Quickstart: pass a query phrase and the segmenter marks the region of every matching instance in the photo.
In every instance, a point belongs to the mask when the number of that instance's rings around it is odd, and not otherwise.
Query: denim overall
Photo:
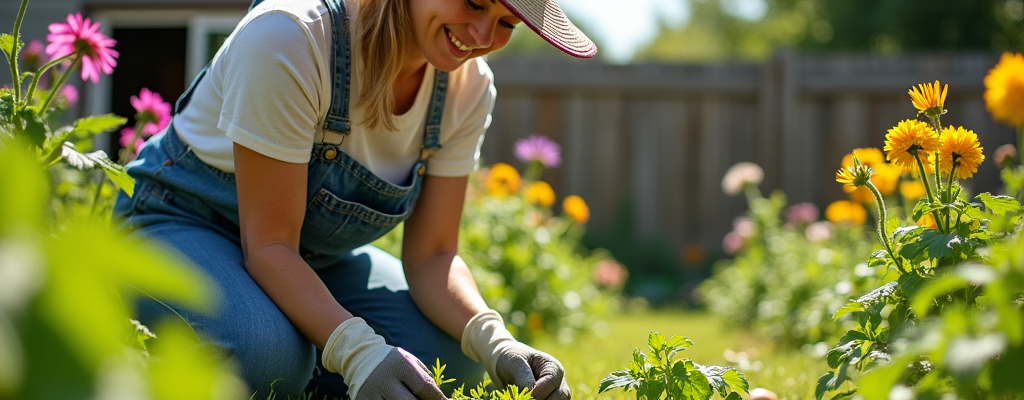
[[[221,293],[217,315],[203,315],[166,302],[145,299],[139,306],[139,318],[145,325],[180,314],[201,336],[205,344],[220,347],[237,361],[242,376],[256,394],[254,398],[265,398],[270,385],[280,398],[299,395],[304,390],[317,393],[317,397],[343,397],[346,388],[341,377],[322,368],[318,351],[290,322],[246,272],[240,242],[237,194],[234,175],[205,164],[178,138],[173,125],[149,141],[127,170],[136,180],[134,198],[121,193],[115,205],[115,216],[135,233],[170,248],[210,277]],[[362,318],[391,345],[400,346],[430,365],[438,358],[447,365],[446,373],[472,385],[483,376],[483,367],[462,354],[459,343],[428,320],[411,300],[400,260],[368,244],[410,217],[422,186],[429,156],[440,147],[439,133],[447,86],[448,73],[437,71],[427,114],[421,155],[403,186],[394,184],[378,177],[331,142],[314,144],[308,165],[307,208],[301,231],[300,254],[316,272],[339,303],[353,314]],[[334,73],[331,106],[323,128],[349,136],[349,87],[350,53],[344,0],[323,0],[329,10],[333,31],[332,69]],[[177,103],[175,113],[187,107],[193,91],[206,72],[205,68]]]

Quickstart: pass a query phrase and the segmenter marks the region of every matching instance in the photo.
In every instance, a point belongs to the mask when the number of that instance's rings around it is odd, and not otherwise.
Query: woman
[[[188,258],[215,281],[222,295],[220,313],[204,316],[154,299],[139,306],[143,323],[176,314],[187,320],[207,343],[224,349],[237,360],[244,378],[261,399],[270,387],[279,395],[297,396],[305,390],[330,397],[346,394],[355,399],[444,398],[421,361],[447,363],[447,374],[473,383],[485,369],[496,384],[530,387],[537,399],[568,399],[570,394],[559,361],[512,338],[499,316],[484,303],[466,265],[455,253],[467,176],[475,165],[495,97],[491,73],[481,56],[505,47],[516,24],[524,23],[562,51],[581,58],[594,57],[597,48],[566,19],[554,0],[259,0],[179,102],[171,126],[147,144],[128,170],[137,180],[134,198],[119,197],[115,211],[136,233],[162,242]],[[404,220],[405,232],[401,261],[368,244]]]

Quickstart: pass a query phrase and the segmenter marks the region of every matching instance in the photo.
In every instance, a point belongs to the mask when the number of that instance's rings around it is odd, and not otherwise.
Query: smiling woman
[[[225,302],[220,315],[204,316],[163,301],[143,300],[139,317],[145,324],[167,315],[184,316],[208,344],[225,349],[238,363],[244,378],[261,399],[273,385],[274,393],[294,397],[306,390],[330,397],[444,399],[421,361],[447,363],[446,372],[473,387],[486,370],[493,383],[531,388],[536,399],[564,400],[570,395],[561,364],[554,358],[516,340],[505,327],[502,317],[483,301],[466,263],[457,255],[458,231],[469,173],[474,169],[496,95],[491,71],[481,56],[505,47],[516,24],[525,24],[558,48],[575,57],[593,57],[597,47],[570,22],[554,0],[257,0],[178,104],[169,127],[148,142],[127,170],[136,180],[135,197],[120,195],[114,212],[136,234],[175,249],[212,277]],[[367,245],[404,221],[401,260]]]

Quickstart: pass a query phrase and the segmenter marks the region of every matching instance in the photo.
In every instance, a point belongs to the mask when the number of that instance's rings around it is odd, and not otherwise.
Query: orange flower
[[[513,167],[504,163],[496,163],[490,169],[485,183],[491,195],[499,197],[506,197],[519,191],[522,180],[517,170]]]
[[[903,120],[895,127],[889,129],[886,138],[884,149],[887,153],[886,159],[902,167],[904,171],[913,171],[917,169],[917,163],[915,159],[915,155],[925,158],[923,152],[931,152],[936,150],[941,143],[935,132],[927,123],[917,120]],[[923,160],[926,170],[929,164]]]
[[[917,225],[926,227],[932,229],[938,229],[936,222],[934,218],[931,214],[924,214],[921,218],[916,221]]]
[[[582,198],[576,195],[572,195],[565,198],[562,203],[563,211],[573,219],[578,224],[584,224],[589,220],[590,214],[589,208]]]
[[[934,117],[944,113],[943,106],[947,94],[948,84],[942,87],[940,92],[940,86],[939,81],[935,81],[933,85],[925,83],[921,84],[916,87],[912,87],[908,92],[911,97],[914,107],[918,109],[919,113],[923,113],[930,117]]]
[[[972,130],[967,130],[962,127],[955,128],[951,126],[944,129],[939,150],[939,170],[948,176],[956,165],[956,177],[960,179],[969,178],[975,174],[979,165],[984,161],[983,149],[978,141],[977,135]]]
[[[842,200],[831,203],[826,209],[825,214],[827,220],[837,224],[842,224],[863,225],[866,220],[867,212],[864,207],[857,203],[851,201]]]
[[[543,207],[548,207],[554,204],[555,200],[555,194],[551,186],[547,183],[543,181],[537,181],[527,186],[524,195],[525,199],[530,203],[539,205]]]
[[[1024,54],[1018,53],[1014,54],[1006,52],[1001,57],[999,62],[988,74],[984,79],[985,92],[984,97],[987,108],[995,119],[1018,127],[1024,125]]]

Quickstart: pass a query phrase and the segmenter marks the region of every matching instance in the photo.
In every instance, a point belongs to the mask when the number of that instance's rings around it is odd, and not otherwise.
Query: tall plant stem
[[[38,83],[41,78],[50,68],[71,58],[74,55],[70,55],[52,60],[40,68],[36,71],[32,81],[26,94],[26,101],[30,102],[34,95],[34,91],[37,89]]]
[[[136,154],[137,149],[135,148],[135,144],[139,138],[141,138],[146,122],[136,124],[133,135],[131,140],[125,148],[125,150],[120,160],[120,164],[123,166],[127,164]]]
[[[885,225],[887,221],[887,212],[883,197],[876,187],[872,182],[868,181],[866,185],[875,197],[879,215],[876,232],[885,248],[896,264],[898,270],[903,274],[907,272],[903,267],[898,257],[894,254],[885,229]]]
[[[45,112],[51,102],[68,78],[71,72],[77,67],[81,60],[81,55],[78,55],[74,60],[71,66],[69,66],[61,76],[53,87],[45,100],[41,105],[39,109],[39,113]]]
[[[956,163],[952,163],[952,165],[947,185],[947,190],[946,197],[951,204],[954,200],[952,197],[952,190],[954,179],[956,175],[958,165]],[[949,221],[950,214],[949,209],[945,209],[944,212],[946,219],[946,227],[948,231],[950,227],[950,219]]]
[[[934,160],[934,171],[936,186],[936,192],[940,194],[942,190],[941,185],[941,179],[939,169],[939,155],[937,151],[933,152]],[[940,118],[940,115],[930,118],[933,128],[936,134],[941,140],[942,130]]]
[[[923,164],[918,154],[914,154],[914,157],[918,165],[919,169],[926,191],[930,203],[934,203],[936,200],[936,195],[932,191],[928,178],[928,174],[927,174]],[[941,220],[936,212],[932,211],[932,215],[935,220],[937,225],[939,224]]]
[[[23,0],[20,7],[18,15],[16,19],[12,34],[14,41],[11,52],[9,62],[12,75],[12,84],[15,94],[15,104],[21,100],[21,84],[17,58],[19,53],[20,33],[20,28],[24,18],[28,3],[28,0]]]

